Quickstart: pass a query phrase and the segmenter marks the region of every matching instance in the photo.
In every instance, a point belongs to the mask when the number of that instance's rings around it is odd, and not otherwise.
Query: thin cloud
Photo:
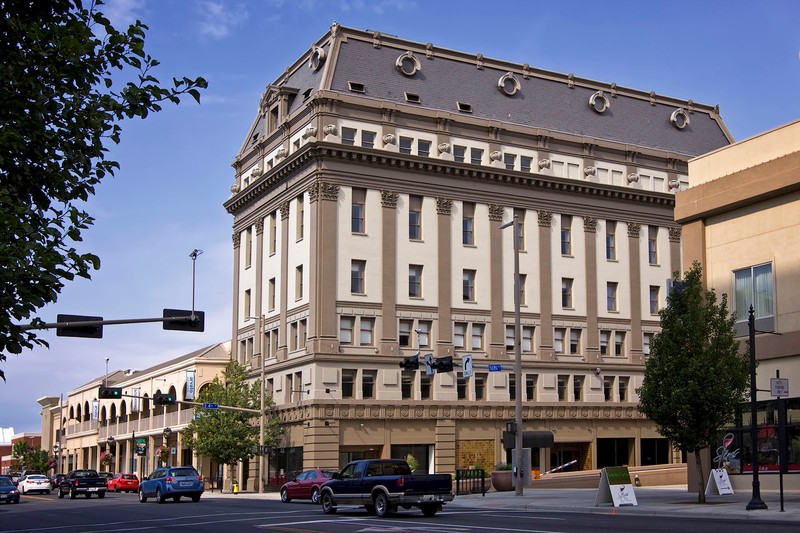
[[[195,10],[199,16],[199,29],[201,34],[216,39],[221,39],[227,36],[239,25],[246,20],[248,13],[242,4],[230,4],[222,2],[217,2],[209,0],[203,0],[196,3]]]
[[[142,14],[145,10],[145,0],[107,0],[101,8],[102,11],[116,28],[125,28],[132,24],[138,19],[143,19]]]

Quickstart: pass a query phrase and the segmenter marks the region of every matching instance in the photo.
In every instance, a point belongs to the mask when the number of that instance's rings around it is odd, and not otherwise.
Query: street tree
[[[715,291],[703,289],[702,268],[696,261],[681,281],[676,271],[666,306],[659,313],[662,331],[654,336],[646,363],[643,384],[637,391],[639,398],[639,410],[656,424],[659,432],[678,450],[694,454],[697,474],[698,503],[705,503],[704,482],[700,451],[714,444],[719,435],[732,421],[737,408],[745,401],[745,393],[749,384],[749,364],[747,355],[741,350],[735,337],[734,316],[729,312],[726,293],[718,300]]]
[[[45,472],[50,468],[50,463],[48,455],[46,451],[38,448],[31,447],[28,441],[18,441],[12,445],[12,468],[20,471],[24,469]]]
[[[237,361],[231,360],[223,372],[223,378],[215,377],[212,382],[201,390],[198,402],[216,404],[220,407],[215,409],[196,408],[196,416],[190,423],[185,432],[188,445],[196,455],[208,457],[217,463],[232,466],[251,457],[257,449],[260,441],[259,416],[257,412],[261,412],[260,398],[261,380],[247,383],[247,369]],[[265,445],[275,446],[279,442],[281,431],[278,418],[267,415],[265,426]],[[271,397],[265,397],[263,409],[269,410],[273,403]],[[236,411],[225,407],[242,408],[256,412]]]
[[[146,25],[138,21],[120,31],[103,15],[101,0],[0,1],[0,187],[0,308],[0,362],[6,360],[6,353],[19,354],[23,348],[48,345],[35,331],[23,328],[21,322],[30,320],[36,310],[56,301],[65,283],[77,277],[90,278],[91,271],[101,267],[98,256],[77,250],[76,245],[94,221],[84,207],[102,179],[118,170],[120,164],[108,158],[109,145],[121,142],[121,124],[126,118],[144,118],[160,109],[164,102],[178,103],[187,94],[199,102],[200,90],[208,86],[204,78],[173,78],[172,84],[162,85],[152,72],[159,62],[144,51]],[[44,321],[33,319],[33,325],[42,325]]]

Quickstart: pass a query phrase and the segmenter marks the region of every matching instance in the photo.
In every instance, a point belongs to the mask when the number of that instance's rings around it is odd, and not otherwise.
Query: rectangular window
[[[359,335],[359,344],[362,346],[374,346],[374,333],[375,319],[362,317],[359,322],[360,326]]]
[[[401,389],[402,399],[407,400],[413,399],[413,390],[414,380],[416,373],[415,371],[403,371],[401,377]]]
[[[521,351],[523,352],[530,353],[534,352],[533,345],[534,326],[522,326],[522,342]]]
[[[526,401],[535,401],[537,398],[537,389],[538,375],[534,374],[527,374],[525,377]]]
[[[339,339],[341,344],[349,345],[353,344],[353,333],[355,318],[351,316],[342,316],[340,319],[340,337]]]
[[[418,148],[417,152],[420,157],[430,157],[430,153],[431,143],[430,141],[422,140],[418,140]]]
[[[581,354],[581,329],[570,329],[570,354],[572,355]]]
[[[298,322],[292,322],[290,325],[289,339],[290,341],[290,350],[293,351],[297,350],[298,346]]]
[[[353,188],[352,193],[351,225],[351,232],[354,233],[361,234],[365,233],[365,208],[366,190]]]
[[[356,136],[357,130],[352,128],[343,127],[341,131],[342,131],[341,142],[345,145],[354,145]]]
[[[342,369],[342,398],[354,398],[354,387],[357,371],[348,369]]]
[[[297,197],[296,228],[296,240],[299,241],[303,239],[304,235],[304,205],[303,196],[301,195]]]
[[[463,301],[468,302],[475,302],[475,285],[476,271],[472,270],[465,269],[463,272]]]
[[[649,308],[651,314],[658,314],[659,310],[659,298],[660,286],[649,286]]]
[[[269,228],[269,254],[272,255],[276,254],[277,236],[277,212],[270,213]]]
[[[554,333],[554,352],[558,354],[564,353],[564,340],[566,332],[566,328],[555,328]]]
[[[520,305],[526,305],[526,292],[527,274],[519,274],[519,301]]]
[[[456,384],[457,392],[457,400],[467,400],[467,381],[464,377],[462,372],[457,372]]]
[[[422,298],[422,277],[423,265],[409,265],[409,284],[408,295],[412,298]]]
[[[402,137],[402,135],[399,139],[399,153],[404,154],[411,154],[412,152],[413,139],[408,137]]]
[[[252,316],[252,296],[251,289],[246,289],[244,292],[244,314],[246,318]]]
[[[649,175],[640,174],[639,177],[639,184],[641,189],[644,190],[651,190],[651,180]]]
[[[653,339],[653,333],[643,333],[643,353],[644,357],[648,357],[650,354],[651,347]]]
[[[481,373],[477,373],[474,375],[475,395],[475,400],[485,400],[485,391],[487,379],[488,375]]]
[[[305,319],[298,321],[297,342],[297,348],[300,350],[305,350],[306,346],[306,342],[308,339],[307,331],[308,333],[308,320]]]
[[[597,167],[596,172],[597,182],[605,184],[609,184],[609,173],[608,169],[601,168]]]
[[[653,177],[653,190],[659,192],[664,192],[664,179],[660,177]]]
[[[617,225],[615,221],[606,221],[606,260],[616,260],[617,257],[616,252],[616,225]]]
[[[628,395],[629,387],[629,377],[620,377],[618,381],[619,401],[621,402],[625,402],[629,401]]]
[[[413,320],[399,320],[399,345],[402,347],[411,347],[411,331],[413,328]]]
[[[515,338],[515,325],[506,325],[505,332],[505,346],[507,351],[513,351],[515,346],[514,342]]]
[[[431,400],[431,377],[424,373],[420,373],[420,399],[425,400]]]
[[[625,343],[625,332],[615,332],[615,356],[623,356],[625,351],[624,349]]]
[[[422,216],[422,197],[413,195],[409,197],[409,240],[421,240],[422,238],[421,228]]]
[[[613,377],[605,376],[603,379],[604,401],[613,401]]]
[[[567,177],[571,179],[579,179],[580,177],[579,169],[579,165],[571,163],[567,163]]]
[[[611,181],[612,185],[615,185],[620,186],[624,183],[622,183],[623,173],[622,171],[612,170],[611,175]]]
[[[376,133],[371,131],[362,131],[361,136],[361,147],[373,148],[375,140]]]
[[[569,379],[569,375],[557,375],[557,392],[559,401],[567,401],[567,386]]]
[[[747,326],[750,305],[754,310],[754,316],[756,320],[756,329],[762,331],[772,331],[774,327],[774,287],[772,263],[768,263],[735,271],[734,272],[735,314],[737,325],[737,333],[740,333],[739,322]]]
[[[453,156],[455,162],[464,162],[466,153],[466,147],[457,145],[453,145]]]
[[[362,374],[362,397],[365,399],[374,398],[375,394],[375,384],[377,376],[377,371],[373,370],[365,370]]]
[[[600,331],[600,355],[609,355],[608,347],[609,343],[609,339],[612,332],[603,330],[604,331]]]
[[[276,294],[276,278],[270,278],[268,284],[268,311],[272,312],[275,310]]]
[[[562,308],[567,309],[573,309],[572,289],[573,291],[573,279],[569,278],[562,278]]]
[[[473,324],[471,331],[471,350],[482,350],[484,343],[484,332],[485,324]]]
[[[511,373],[509,376],[509,399],[513,402],[516,398],[516,394],[517,390],[515,374]]]
[[[582,376],[573,376],[573,393],[574,401],[582,401],[583,397],[584,377]]]
[[[618,311],[617,304],[617,294],[618,284],[615,282],[607,282],[607,311]]]
[[[477,165],[481,165],[483,160],[483,149],[471,148],[470,153],[470,163]]]
[[[656,226],[648,226],[648,253],[649,263],[652,265],[658,264],[658,246],[657,248],[658,230],[659,228]]]
[[[250,268],[252,263],[252,248],[253,250],[252,241],[252,227],[248,227],[245,231],[245,268]]]
[[[560,177],[565,177],[565,166],[563,162],[559,161],[551,160],[551,167],[553,172],[553,176]]]
[[[474,203],[464,202],[462,206],[463,213],[462,214],[462,245],[474,245],[474,211],[475,205]]]
[[[533,159],[532,157],[525,156],[521,156],[520,161],[520,170],[523,172],[531,172],[532,165]]]
[[[295,281],[296,294],[295,295],[296,300],[299,300],[303,298],[304,289],[303,282],[303,266],[299,264],[296,268]]]
[[[516,225],[517,245],[517,249],[521,251],[525,250],[525,210],[519,209],[514,209],[514,215],[517,220]]]
[[[454,348],[461,349],[465,348],[466,323],[455,323],[453,330],[453,342]]]
[[[561,255],[572,256],[571,228],[572,226],[572,217],[568,215],[561,215]]]
[[[352,260],[351,265],[351,293],[356,294],[365,294],[365,275],[366,261],[360,260]]]
[[[506,153],[504,155],[504,164],[506,169],[509,170],[514,170],[515,168],[516,158],[516,154]]]
[[[418,346],[421,348],[428,347],[430,346],[430,333],[432,325],[431,321],[419,321],[416,328],[415,332],[417,335]]]

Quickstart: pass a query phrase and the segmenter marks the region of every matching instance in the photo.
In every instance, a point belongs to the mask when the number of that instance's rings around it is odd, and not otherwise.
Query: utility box
[[[532,478],[532,473],[531,469],[532,461],[532,452],[531,448],[523,448],[522,451],[521,465],[517,466],[517,459],[516,455],[512,453],[512,475],[514,487],[516,488],[516,484],[518,480],[517,468],[521,468],[523,473],[522,478],[521,477],[523,487],[529,486]]]

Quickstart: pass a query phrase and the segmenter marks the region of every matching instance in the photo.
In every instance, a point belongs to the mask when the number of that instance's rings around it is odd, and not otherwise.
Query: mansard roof
[[[328,90],[355,97],[426,109],[433,113],[446,112],[456,121],[461,116],[492,121],[500,128],[507,124],[534,129],[537,135],[567,134],[626,145],[674,153],[682,158],[693,157],[730,144],[733,140],[718,114],[718,108],[656,94],[599,82],[471,54],[436,48],[432,45],[407,41],[383,34],[339,27],[335,22],[330,31],[269,87],[290,86],[297,96],[290,99],[289,116],[301,108],[310,96],[320,90]],[[249,137],[256,133],[263,135],[263,114],[255,121]],[[590,99],[601,91],[597,105],[591,107]],[[319,60],[315,68],[309,64],[316,53]],[[353,91],[352,83],[358,84],[363,91]],[[414,101],[410,104],[406,93],[412,93]]]

